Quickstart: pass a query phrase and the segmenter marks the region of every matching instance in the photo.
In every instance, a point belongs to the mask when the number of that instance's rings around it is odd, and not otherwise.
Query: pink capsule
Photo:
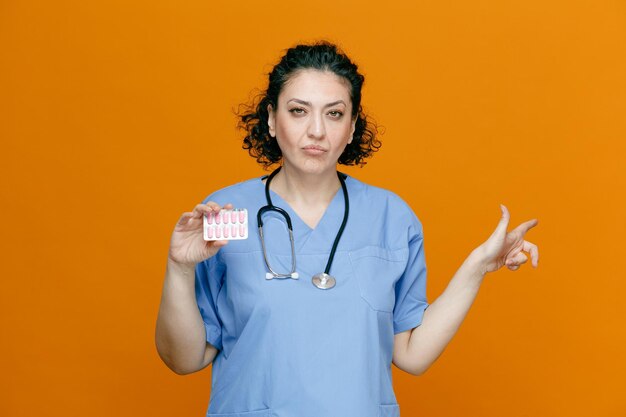
[[[212,212],[207,216],[207,220],[208,224],[213,224],[214,220],[214,213]]]
[[[236,210],[232,210],[230,214],[231,214],[231,221],[233,224],[237,222],[237,212]]]
[[[221,215],[221,211],[215,214],[215,220],[216,224],[221,224],[222,217]]]
[[[228,226],[225,226],[223,229],[224,238],[229,238],[230,232],[229,233],[230,229]]]
[[[244,225],[240,225],[239,228],[239,233],[240,237],[244,238],[246,237],[245,235],[246,229]]]
[[[234,223],[231,227],[231,236],[234,238],[239,237],[237,236],[238,228]]]
[[[214,227],[213,226],[209,226],[207,229],[207,237],[210,239],[214,238],[213,237],[213,231]]]
[[[246,214],[245,210],[241,210],[240,212],[239,210],[239,221],[240,223],[244,223],[245,221],[245,212]]]
[[[216,227],[215,232],[215,237],[219,239],[221,238],[221,227]]]

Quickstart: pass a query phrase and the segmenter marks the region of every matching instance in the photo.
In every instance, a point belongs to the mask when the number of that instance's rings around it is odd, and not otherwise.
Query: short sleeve
[[[393,313],[393,318],[394,334],[415,328],[421,324],[424,312],[428,305],[426,295],[426,269],[423,245],[423,238],[421,225],[415,216],[414,221],[409,228],[408,239],[408,246],[409,250],[406,268],[401,278],[396,282],[395,289],[395,294],[396,300]]]
[[[198,307],[205,325],[207,342],[222,351],[222,326],[217,311],[217,298],[223,282],[224,269],[223,265],[218,259],[218,254],[196,265],[195,276],[195,290]]]

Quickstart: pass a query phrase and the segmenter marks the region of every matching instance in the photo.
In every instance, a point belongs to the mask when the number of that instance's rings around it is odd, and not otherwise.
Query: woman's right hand
[[[187,212],[182,215],[175,227],[171,237],[169,253],[169,260],[181,265],[195,266],[198,263],[215,255],[221,247],[227,244],[228,240],[209,241],[205,241],[203,237],[203,216],[212,212],[218,213],[222,208],[216,203],[210,201],[205,204],[199,204],[194,208],[193,212]],[[232,209],[232,204],[228,204],[223,207],[225,209]]]

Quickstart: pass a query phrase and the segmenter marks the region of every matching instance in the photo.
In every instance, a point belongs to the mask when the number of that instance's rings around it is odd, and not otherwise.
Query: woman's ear
[[[355,130],[356,120],[358,119],[354,118],[352,121],[352,126],[350,134],[350,139],[349,137],[348,144],[349,144],[353,141],[353,137]]]
[[[269,132],[271,137],[275,137],[275,114],[273,108],[271,104],[268,104],[267,108],[268,114],[268,124]]]

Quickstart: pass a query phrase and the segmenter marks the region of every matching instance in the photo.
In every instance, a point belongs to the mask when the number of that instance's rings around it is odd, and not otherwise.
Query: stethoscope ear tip
[[[267,271],[265,276],[266,280],[270,280],[276,278],[288,278],[297,279],[299,278],[299,274],[296,272],[294,272],[288,275],[277,275]]]

